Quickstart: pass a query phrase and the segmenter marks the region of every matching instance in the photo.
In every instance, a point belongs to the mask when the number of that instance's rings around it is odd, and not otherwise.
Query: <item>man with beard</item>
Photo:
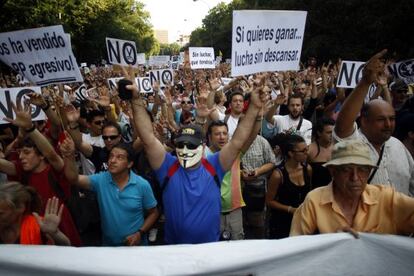
[[[304,100],[302,95],[298,94],[294,94],[289,97],[288,101],[288,105],[289,115],[274,115],[277,109],[278,105],[277,100],[274,101],[274,105],[269,111],[266,115],[267,124],[267,128],[270,129],[276,128],[275,134],[287,132],[292,134],[296,134],[302,136],[305,140],[307,145],[311,144],[312,124],[309,120],[304,119],[302,115],[304,108]]]
[[[375,161],[378,168],[373,170],[368,178],[367,183],[377,183],[392,186],[398,191],[407,195],[414,196],[414,161],[409,152],[399,140],[391,136],[395,128],[395,111],[393,107],[385,101],[378,99],[369,102],[363,106],[364,99],[368,91],[370,85],[384,75],[385,64],[382,57],[386,54],[386,50],[383,50],[372,57],[366,64],[363,71],[363,76],[353,91],[345,101],[338,116],[334,130],[333,136],[336,141],[341,141],[349,139],[357,139],[361,140],[369,146],[370,150],[371,158]],[[360,112],[360,128],[357,129],[355,121]]]

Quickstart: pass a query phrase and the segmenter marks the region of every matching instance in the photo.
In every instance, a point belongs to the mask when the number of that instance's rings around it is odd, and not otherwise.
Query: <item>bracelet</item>
[[[46,106],[45,107],[41,107],[42,110],[45,111],[49,109],[50,108],[50,104],[49,101],[46,100],[45,103],[46,101]]]
[[[27,133],[30,133],[34,131],[36,128],[36,127],[33,123],[32,126],[30,129],[25,129],[26,134]]]
[[[257,116],[256,119],[257,123],[258,122],[263,120],[263,117],[261,116]]]

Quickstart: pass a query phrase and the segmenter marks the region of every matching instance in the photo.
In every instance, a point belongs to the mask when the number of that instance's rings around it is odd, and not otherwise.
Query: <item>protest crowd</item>
[[[320,64],[316,58],[310,58],[296,70],[262,72],[231,77],[230,63],[219,62],[210,69],[193,69],[188,51],[173,70],[171,64],[153,66],[87,65],[80,67],[84,83],[72,82],[46,85],[37,91],[30,89],[35,85],[16,72],[4,70],[0,77],[1,92],[16,90],[19,96],[0,104],[5,117],[0,127],[0,243],[69,245],[74,246],[122,246],[207,243],[224,240],[261,239],[279,239],[294,236],[345,231],[357,236],[361,232],[410,236],[414,231],[414,107],[413,87],[391,73],[385,50],[375,54],[364,64],[360,78],[353,89],[338,86],[341,61]],[[158,71],[158,76],[149,82],[135,82],[137,78],[151,79],[151,71]],[[172,73],[166,78],[159,77],[166,70]]]

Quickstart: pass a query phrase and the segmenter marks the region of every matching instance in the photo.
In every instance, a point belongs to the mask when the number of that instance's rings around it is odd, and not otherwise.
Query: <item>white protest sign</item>
[[[20,87],[18,88],[4,88],[0,89],[0,117],[2,118],[6,117],[10,118],[15,119],[15,115],[12,108],[12,102],[16,103],[19,102],[23,105],[24,103],[24,99],[26,98],[25,94],[36,92],[35,93],[41,94],[41,87]],[[39,106],[31,105],[31,113],[32,121],[44,120],[47,119],[46,116]],[[6,124],[9,122],[0,119],[0,124]]]
[[[24,77],[37,85],[42,86],[51,84],[77,82],[83,82],[82,76],[77,65],[77,62],[72,52],[70,39],[69,35],[64,33],[63,27],[61,25],[3,33],[0,33],[0,59]]]
[[[152,70],[149,72],[149,76],[152,86],[157,80],[159,83],[160,87],[165,87],[169,82],[172,86],[174,78],[173,77],[173,70],[169,69],[165,69],[163,70]]]
[[[158,56],[150,56],[149,59],[149,65],[152,66],[162,66],[169,65],[170,60],[170,56],[166,55],[162,55]]]
[[[226,85],[230,83],[233,79],[234,78],[221,78],[221,80],[224,86],[225,85]]]
[[[87,67],[87,63],[85,62],[84,62],[80,64],[80,67]]]
[[[130,65],[134,67],[138,67],[137,58],[137,52],[135,42],[111,38],[106,37],[106,43],[109,61],[111,64],[115,64],[127,66]]]
[[[338,76],[337,83],[337,87],[344,88],[354,88],[361,78],[362,76],[362,72],[365,62],[355,61],[348,61],[344,60],[341,64]]]
[[[115,78],[108,78],[107,81],[108,86],[111,92],[112,91],[114,92],[117,91],[118,85],[118,81],[121,79],[123,79],[123,77],[119,77]]]
[[[81,102],[85,100],[87,100],[88,96],[87,92],[87,88],[85,84],[82,84],[79,88],[75,90],[75,97],[77,102]]]
[[[145,53],[138,53],[137,56],[137,64],[142,65],[146,64],[146,60]]]
[[[231,76],[237,76],[267,71],[275,71],[298,70],[302,47],[303,37],[307,13],[306,11],[258,11],[244,10],[242,11],[233,11],[232,51]]]
[[[138,77],[136,80],[138,84],[138,87],[140,91],[140,93],[151,93],[153,92],[153,88],[151,82],[150,77]]]
[[[388,69],[392,75],[398,78],[400,78],[407,84],[409,84],[414,83],[414,59],[409,59],[411,60],[407,60],[392,64],[388,66]]]
[[[191,69],[214,69],[215,67],[215,63],[214,48],[210,47],[189,47],[189,53],[190,63]]]

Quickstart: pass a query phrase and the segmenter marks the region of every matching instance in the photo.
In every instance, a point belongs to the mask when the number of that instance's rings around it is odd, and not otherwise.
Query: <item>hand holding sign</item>
[[[126,67],[122,66],[122,70],[124,77],[132,82],[132,84],[131,85],[127,85],[126,88],[128,91],[128,92],[132,93],[132,100],[141,98],[140,95],[139,90],[136,84],[135,79],[133,68],[132,66],[129,66],[127,71]]]

